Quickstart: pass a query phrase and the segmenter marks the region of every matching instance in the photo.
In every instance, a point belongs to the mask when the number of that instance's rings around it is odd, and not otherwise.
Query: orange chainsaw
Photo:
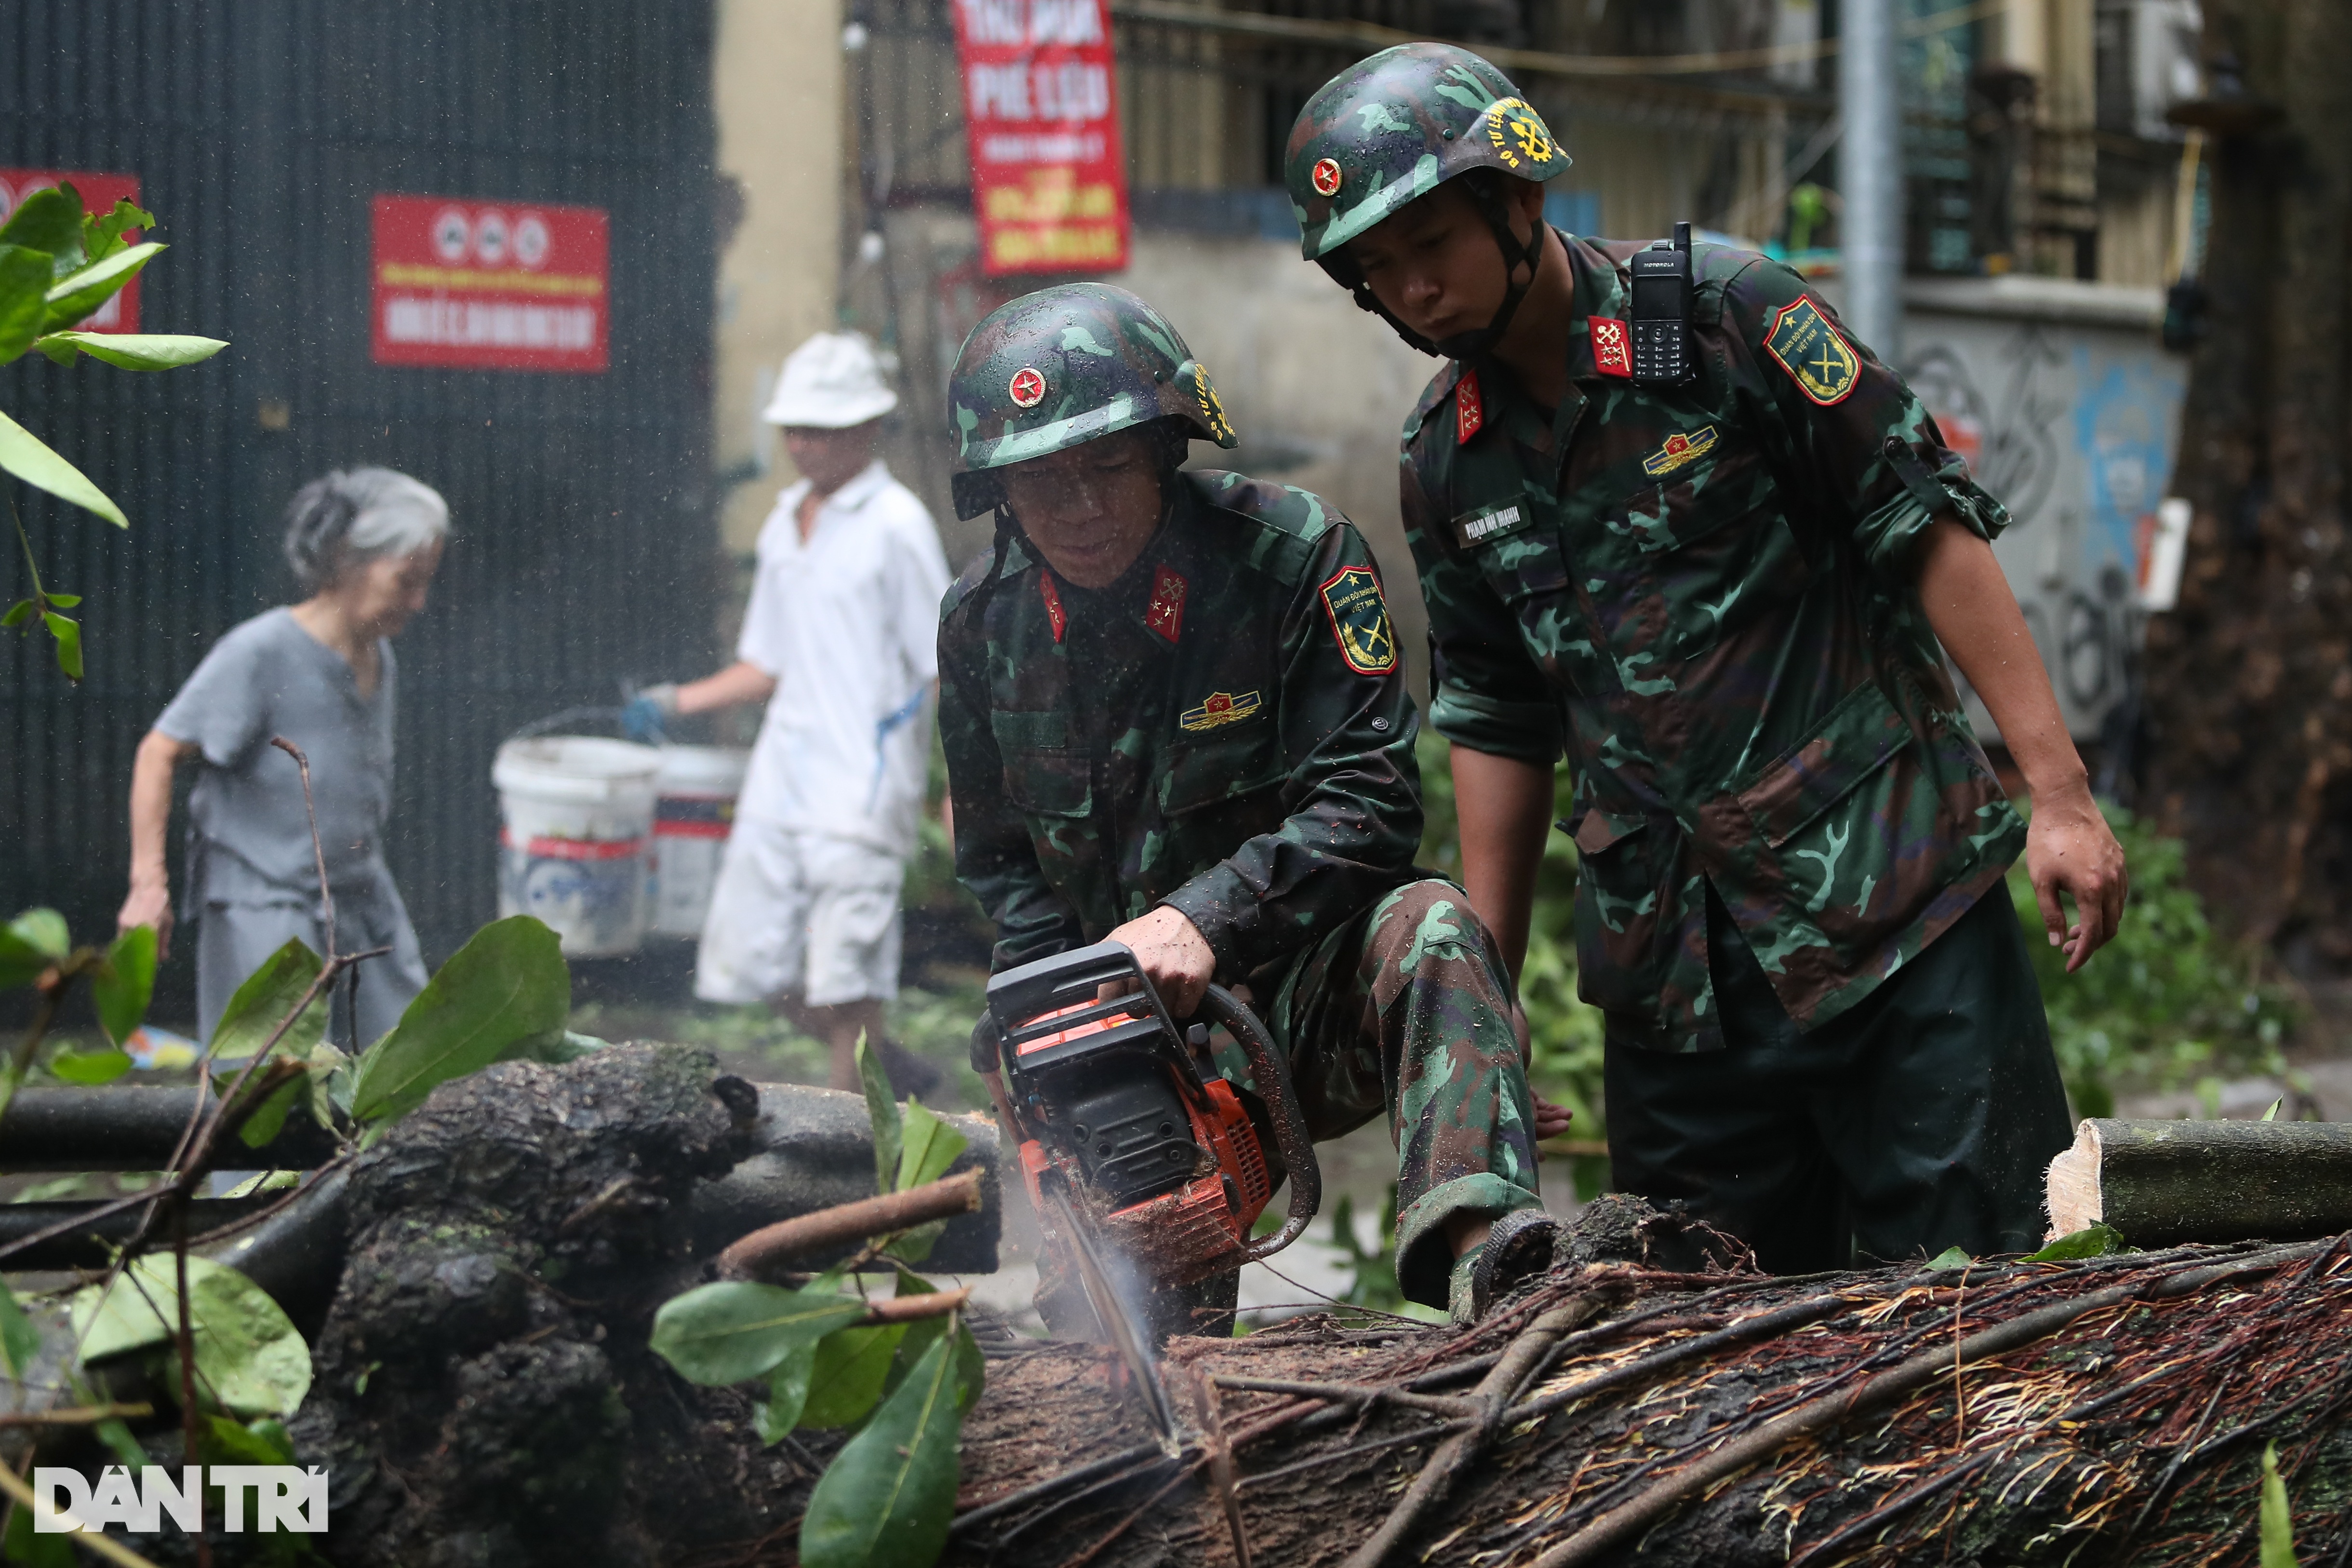
[[[1304,1232],[1320,1204],[1319,1171],[1286,1061],[1252,1010],[1222,986],[1208,987],[1200,1021],[1181,1027],[1126,947],[1106,942],[1011,969],[991,979],[986,994],[1003,1072],[998,1103],[1018,1136],[1021,1170],[1038,1213],[1068,1217],[1091,1298],[1097,1298],[1097,1266],[1106,1249],[1129,1259],[1151,1292],[1196,1284],[1279,1251]],[[1209,1046],[1209,1024],[1222,1025],[1241,1047],[1289,1189],[1286,1219],[1279,1230],[1253,1242],[1252,1228],[1270,1200],[1274,1179],[1258,1124],[1240,1092],[1215,1069]],[[1097,1315],[1110,1327],[1105,1301],[1093,1300]]]

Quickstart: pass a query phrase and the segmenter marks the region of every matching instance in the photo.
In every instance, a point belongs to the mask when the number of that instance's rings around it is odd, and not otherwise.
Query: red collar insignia
[[[1186,579],[1169,566],[1161,564],[1157,569],[1153,584],[1151,599],[1144,618],[1147,627],[1172,645],[1179,640],[1188,584]]]
[[[1057,587],[1050,571],[1041,569],[1039,575],[1039,587],[1048,617],[1054,639],[1057,645],[1063,641],[1066,625],[1066,614],[1058,595]]]
[[[1594,316],[1587,319],[1595,368],[1601,374],[1629,379],[1633,374],[1628,328],[1622,320]]]
[[[1455,400],[1458,430],[1457,445],[1465,444],[1483,427],[1484,417],[1481,390],[1475,370],[1465,370],[1457,383]]]

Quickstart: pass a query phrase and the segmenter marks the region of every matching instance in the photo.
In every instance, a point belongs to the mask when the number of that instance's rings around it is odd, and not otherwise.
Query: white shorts
[[[895,997],[900,960],[901,928],[898,903],[905,866],[895,855],[856,841],[738,818],[726,846],[698,948],[696,994],[704,1001],[747,1005],[791,994],[813,1007]]]

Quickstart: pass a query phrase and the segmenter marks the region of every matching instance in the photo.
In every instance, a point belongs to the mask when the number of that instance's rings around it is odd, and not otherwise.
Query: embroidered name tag
[[[1454,520],[1454,526],[1459,545],[1469,548],[1519,531],[1528,526],[1529,521],[1523,502],[1513,503],[1473,511]]]

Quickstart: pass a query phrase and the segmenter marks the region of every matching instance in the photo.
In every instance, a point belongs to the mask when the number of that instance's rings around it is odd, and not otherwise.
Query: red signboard
[[[39,190],[68,183],[75,186],[87,212],[96,215],[110,212],[118,200],[127,199],[139,205],[140,182],[138,175],[76,171],[0,168],[0,222],[4,222],[25,198]],[[135,277],[79,326],[80,330],[105,332],[138,333],[140,279]],[[140,243],[141,232],[127,229],[122,237],[133,244]]]
[[[608,368],[609,223],[605,211],[590,207],[378,194],[372,209],[373,360],[382,364],[599,374]]]
[[[1118,270],[1128,265],[1129,222],[1108,0],[953,0],[962,68],[974,207],[980,225],[982,269],[989,274]]]

